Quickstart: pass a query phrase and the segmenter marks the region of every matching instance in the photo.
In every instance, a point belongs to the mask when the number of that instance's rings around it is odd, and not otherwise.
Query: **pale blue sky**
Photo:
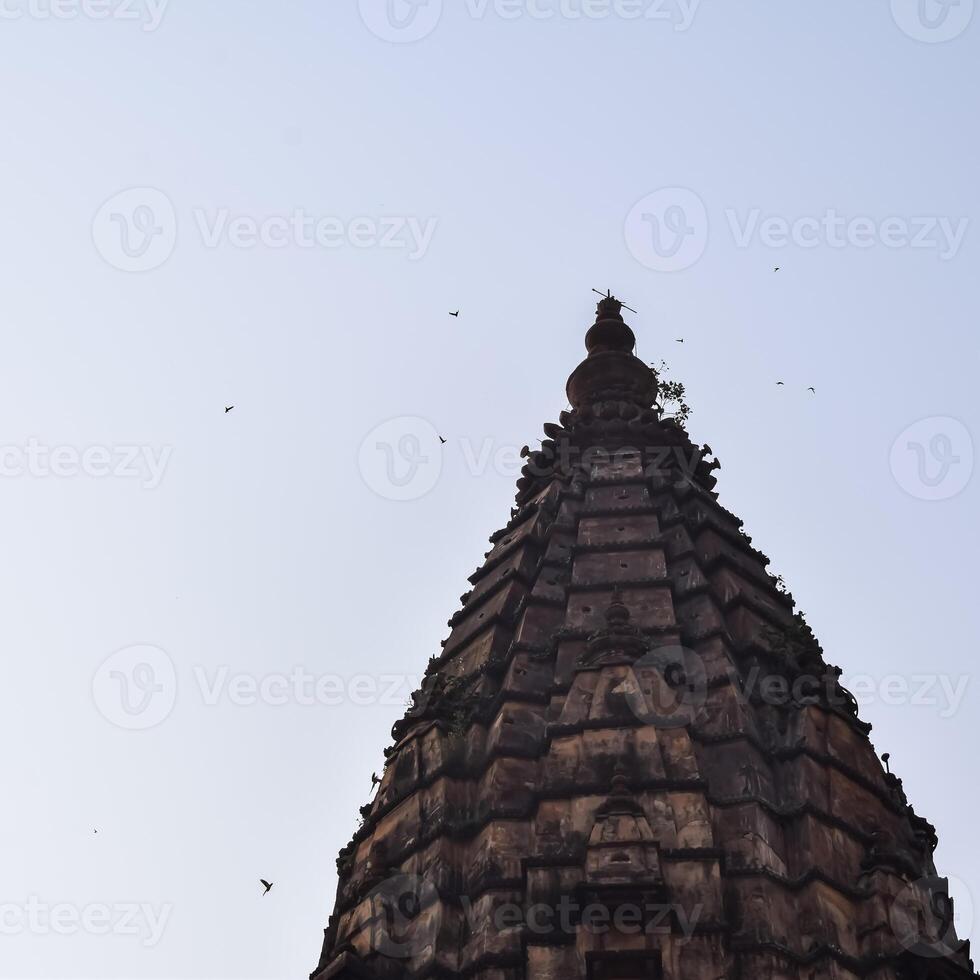
[[[973,773],[978,732],[976,578],[978,479],[970,477],[978,407],[978,31],[971,0],[948,14],[957,36],[937,44],[911,2],[703,0],[688,25],[674,0],[662,4],[673,20],[572,16],[581,3],[484,7],[475,0],[447,0],[439,23],[417,43],[389,43],[368,29],[355,0],[171,0],[165,7],[109,2],[110,18],[51,19],[46,0],[4,0],[0,28],[3,351],[0,374],[3,641],[8,674],[0,692],[7,804],[0,813],[0,901],[11,933],[35,903],[110,910],[111,934],[41,927],[0,936],[2,977],[288,978],[312,969],[336,886],[334,857],[350,837],[409,687],[370,706],[349,678],[421,674],[493,532],[507,521],[515,476],[505,457],[556,418],[594,308],[591,287],[612,288],[631,304],[642,357],[668,360],[695,410],[688,429],[721,457],[719,492],[794,592],[832,661],[883,686],[891,674],[918,689],[918,674],[968,685],[956,705],[868,702],[861,710],[918,810],[939,827],[938,865],[980,896]],[[447,439],[441,476],[422,498],[397,503],[373,492],[359,465],[362,442],[379,423],[421,416]],[[129,732],[105,705],[111,654],[140,644],[162,649],[175,669],[176,703],[155,728]],[[685,188],[705,209],[695,263],[672,272],[650,268],[649,210],[633,205],[664,188]],[[835,213],[859,224],[840,248],[819,231],[814,247],[739,232],[754,215],[808,228]],[[281,705],[275,677],[299,667],[311,678],[345,678],[343,704],[305,704],[292,688]],[[959,460],[938,492],[917,480],[908,443],[931,447],[938,434]],[[254,705],[213,685],[238,675],[274,683]],[[129,188],[154,188],[173,209],[137,213]],[[118,924],[126,904],[144,905],[142,939]],[[290,224],[323,221],[323,243],[305,247]],[[486,445],[505,455],[478,474],[466,460]],[[416,257],[410,228],[435,230]],[[144,946],[160,911],[167,915],[157,943]],[[938,238],[944,227],[966,232],[952,247]],[[376,24],[384,4],[365,1],[366,19]],[[263,221],[265,242],[242,248]],[[36,449],[66,448],[54,464]],[[137,650],[130,667],[159,655]]]

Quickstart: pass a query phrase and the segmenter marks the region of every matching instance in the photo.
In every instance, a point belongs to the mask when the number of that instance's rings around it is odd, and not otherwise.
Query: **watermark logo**
[[[961,952],[966,942],[958,939],[958,935],[969,935],[972,929],[974,914],[972,896],[965,883],[955,878],[943,878],[932,876],[922,878],[908,884],[896,895],[889,909],[889,923],[894,934],[904,948],[922,958],[945,958]],[[955,906],[951,892],[956,896]]]
[[[18,21],[26,19],[38,21],[58,20],[62,21],[83,19],[96,21],[139,22],[142,31],[148,33],[156,31],[162,22],[170,0],[1,0],[0,5],[0,20]]]
[[[464,437],[453,440],[451,448],[458,451],[465,473],[474,478],[483,478],[489,473],[511,480],[523,474],[535,478],[547,478],[557,471],[568,472],[576,468],[588,471],[597,466],[633,465],[642,459],[643,471],[651,480],[672,480],[678,488],[697,483],[704,455],[697,449],[689,453],[679,446],[622,447],[613,453],[601,446],[581,447],[566,439],[556,440],[546,453],[528,455],[516,444],[497,441],[491,437],[479,439]],[[373,430],[362,442],[359,461],[362,475],[370,488],[388,500],[417,500],[430,491],[441,475],[441,456],[451,446],[448,440],[444,443],[431,424],[417,417],[402,417],[387,422]]]
[[[974,14],[975,0],[891,0],[891,11],[894,21],[903,32],[914,40],[927,43],[939,43],[951,40],[963,34],[970,24]]]
[[[625,694],[625,700],[635,717],[642,722],[662,729],[684,727],[695,722],[707,699],[707,676],[703,661],[697,653],[680,645],[664,645],[650,651],[636,661],[618,693]]]
[[[99,253],[108,264],[124,272],[146,272],[161,267],[172,255],[177,243],[177,218],[174,206],[168,196],[158,189],[143,187],[122,191],[105,202],[94,217],[92,229],[93,241]]]
[[[616,901],[613,905],[599,900],[581,902],[565,893],[555,903],[543,902],[523,903],[505,902],[495,905],[490,915],[496,932],[501,934],[518,927],[526,936],[574,935],[578,930],[596,936],[604,936],[614,932],[619,936],[678,935],[681,942],[690,941],[704,913],[704,907],[699,903],[687,908],[678,903]],[[468,896],[461,896],[461,903],[472,934],[478,932],[485,922],[486,911],[477,908]]]
[[[408,501],[420,499],[435,487],[441,475],[443,462],[443,441],[431,423],[421,417],[405,416],[392,419],[376,427],[364,438],[359,451],[358,462],[361,475],[366,485],[379,496],[392,501]]]
[[[665,22],[671,24],[675,32],[682,33],[690,29],[702,0],[465,0],[466,10],[474,20],[483,20],[491,12],[504,22],[525,19],[537,21],[560,19],[571,21],[602,21],[614,18],[629,21]]]
[[[668,187],[651,193],[636,203],[627,216],[624,230],[627,247],[635,259],[649,269],[659,272],[675,272],[689,268],[699,260],[707,247],[709,226],[707,210],[703,201],[693,190],[680,187]]]
[[[234,212],[227,207],[211,208],[196,207],[190,210],[191,221],[187,225],[205,249],[231,248],[246,251],[258,249],[277,250],[293,248],[334,250],[342,248],[389,250],[401,251],[411,262],[424,258],[432,244],[439,218],[395,214],[346,218],[313,214],[301,207],[262,216]],[[127,272],[149,272],[168,262],[177,245],[178,218],[174,203],[161,191],[150,188],[135,188],[113,195],[96,213],[92,226],[93,241],[102,258],[116,269]]]
[[[920,500],[935,501],[950,499],[963,491],[971,480],[974,463],[973,441],[969,431],[959,420],[948,417],[930,417],[919,421],[905,429],[894,442],[890,454],[890,467],[897,484],[907,493]]]
[[[756,702],[779,707],[802,707],[822,703],[845,710],[855,711],[874,705],[924,707],[934,709],[940,719],[952,718],[963,704],[971,679],[971,675],[925,674],[889,674],[878,677],[867,674],[841,675],[829,668],[821,674],[802,673],[794,677],[776,673],[767,673],[755,665],[744,675],[737,678],[739,693],[748,702]]]
[[[362,20],[369,30],[382,40],[393,43],[412,43],[428,37],[438,26],[443,12],[443,0],[359,0],[359,7]]]
[[[864,250],[878,248],[929,251],[945,262],[957,258],[970,227],[970,218],[923,214],[907,216],[891,214],[884,217],[843,214],[834,206],[811,214],[788,216],[767,212],[759,206],[744,210],[728,207],[722,212],[724,219],[717,225],[729,235],[732,246],[738,249],[760,247],[772,250],[829,248],[837,250],[849,248]],[[683,271],[698,262],[708,247],[711,222],[704,200],[691,189],[675,187],[657,190],[636,203],[625,220],[625,241],[632,256],[645,267],[658,272]]]
[[[419,688],[423,680],[421,676],[407,674],[355,675],[349,678],[334,674],[315,674],[298,665],[289,673],[272,673],[259,677],[246,673],[232,673],[228,665],[223,665],[210,672],[198,664],[193,670],[194,680],[204,705],[213,707],[224,701],[237,707],[250,707],[260,704],[272,707],[289,705],[334,707],[349,704],[359,707],[374,706],[403,706],[411,692]]]
[[[82,450],[72,446],[49,446],[32,437],[25,445],[0,445],[0,479],[27,477],[37,479],[52,477],[62,479],[85,477],[95,479],[140,479],[142,488],[152,490],[160,486],[173,452],[173,447],[163,447],[158,450],[148,446],[89,446]]]
[[[157,908],[149,903],[93,903],[81,906],[70,903],[51,904],[34,895],[23,902],[9,902],[0,904],[0,936],[10,937],[28,934],[38,936],[110,935],[139,939],[144,948],[153,948],[160,942],[173,909],[168,903]]]
[[[726,209],[725,217],[736,248],[748,248],[756,243],[768,249],[784,249],[790,247],[809,249],[824,247],[835,249],[853,248],[865,250],[879,246],[891,249],[933,250],[943,262],[951,260],[959,253],[969,226],[969,219],[924,215],[908,217],[893,215],[880,219],[869,216],[845,216],[832,207],[820,214],[797,216],[791,219],[780,215],[767,214],[757,207],[748,210],[743,218],[736,209]]]
[[[489,909],[481,902],[478,906],[465,894],[460,901],[471,934],[478,934],[490,921],[496,933],[503,934],[516,929],[529,936],[574,935],[578,928],[599,937],[615,931],[620,935],[679,935],[686,941],[694,935],[705,909],[699,904],[686,908],[676,903],[616,901],[612,906],[600,900],[581,902],[565,893],[553,903],[541,901],[533,903],[502,901]],[[397,873],[374,888],[367,897],[371,906],[370,945],[375,952],[390,959],[409,960],[420,956],[434,943],[441,925],[441,908],[438,891],[432,883],[416,875]]]
[[[371,946],[374,951],[390,959],[407,960],[413,959],[434,943],[439,927],[440,909],[438,892],[432,883],[418,876],[409,874],[398,874],[386,879],[368,895],[374,917],[370,937]],[[434,910],[434,914],[422,915],[429,910]]]
[[[195,665],[184,683],[179,684],[174,663],[167,653],[157,647],[141,645],[124,649],[112,655],[99,668],[92,679],[95,706],[110,723],[129,730],[142,730],[162,724],[171,715],[176,703],[178,689],[191,692],[199,705],[210,708],[225,705],[237,708],[267,707],[273,709],[286,706],[332,708],[347,705],[358,707],[404,707],[413,691],[417,691],[423,683],[423,676],[405,673],[356,674],[348,677],[330,673],[314,673],[300,664],[288,672],[260,674],[236,671],[226,664],[210,668],[200,664]]]
[[[94,676],[92,688],[94,701],[101,714],[112,724],[127,730],[145,730],[159,725],[169,717],[175,705],[177,693],[177,678],[174,663],[165,651],[155,646],[137,645],[117,651],[102,664]]]
[[[483,22],[491,16],[506,23],[524,20],[538,22],[561,20],[573,22],[618,19],[631,22],[657,22],[670,25],[675,32],[682,33],[690,29],[703,0],[463,0],[462,12],[475,22]],[[395,43],[407,43],[421,40],[429,36],[439,24],[443,10],[443,0],[358,0],[362,19],[371,32],[383,40]]]
[[[224,245],[243,250],[262,248],[277,250],[291,247],[303,249],[321,248],[331,250],[341,248],[403,250],[411,261],[417,261],[425,256],[432,242],[438,223],[434,216],[423,220],[414,216],[362,216],[347,220],[335,216],[319,217],[299,208],[284,214],[267,215],[260,218],[246,214],[234,214],[225,207],[209,212],[201,208],[195,208],[193,214],[195,225],[205,248],[216,249]]]

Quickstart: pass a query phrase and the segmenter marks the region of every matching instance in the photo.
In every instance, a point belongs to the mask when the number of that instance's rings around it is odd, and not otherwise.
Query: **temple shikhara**
[[[718,502],[711,449],[694,445],[665,402],[665,381],[634,355],[635,338],[615,297],[607,296],[586,336],[587,355],[568,380],[569,409],[527,456],[510,520],[497,533],[406,716],[395,724],[381,782],[352,840],[340,853],[338,894],[314,977],[318,980],[458,978],[477,980],[962,980],[974,976],[968,945],[956,939],[953,904],[933,862],[936,831],[907,801],[901,781],[878,756],[854,701],[787,593],[737,519]]]

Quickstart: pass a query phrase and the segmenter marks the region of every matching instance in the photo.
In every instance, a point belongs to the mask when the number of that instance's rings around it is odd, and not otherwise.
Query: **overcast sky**
[[[718,490],[797,597],[831,660],[865,693],[861,710],[919,812],[939,827],[939,870],[956,876],[967,935],[970,893],[980,895],[976,826],[978,493],[972,454],[978,431],[978,43],[973,3],[905,2],[447,0],[416,8],[379,1],[2,0],[0,15],[0,270],[3,350],[0,360],[0,599],[5,677],[0,693],[6,803],[0,810],[0,977],[299,978],[314,967],[336,887],[335,855],[350,838],[404,701],[439,644],[491,533],[507,521],[517,470],[513,453],[557,417],[595,307],[592,287],[611,288],[634,308],[640,355],[688,384],[692,437],[709,442],[723,463]]]

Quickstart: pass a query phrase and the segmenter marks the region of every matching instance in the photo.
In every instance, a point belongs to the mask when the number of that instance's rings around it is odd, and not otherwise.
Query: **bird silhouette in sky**
[[[382,780],[378,777],[376,773],[372,773],[372,788],[375,786],[380,784]]]
[[[229,414],[230,412],[234,410],[235,406],[231,406],[229,407],[225,407],[224,412],[225,410],[225,414]]]
[[[809,387],[808,390],[809,391],[815,395],[816,394],[815,389],[814,387]]]
[[[273,887],[273,883],[268,882],[264,879],[260,879],[260,884],[264,887],[263,896],[269,893]]]
[[[449,315],[453,317],[458,318],[460,314],[460,310],[455,311],[457,312],[450,312],[450,314]]]
[[[676,342],[679,343],[683,344],[685,342],[683,338],[679,338],[681,339],[677,339]]]
[[[447,444],[447,440],[441,436],[439,436],[440,442],[443,445]]]
[[[781,267],[778,267],[778,266],[774,268],[774,272],[776,272],[780,271]]]

